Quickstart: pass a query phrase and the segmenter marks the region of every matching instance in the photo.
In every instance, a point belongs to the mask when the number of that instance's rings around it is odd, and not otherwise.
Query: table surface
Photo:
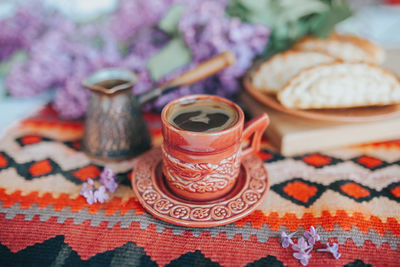
[[[90,177],[97,179],[104,165],[92,161],[80,151],[79,142],[83,128],[80,121],[61,121],[50,107],[46,107],[37,114],[8,129],[0,143],[0,266],[79,266],[83,265],[108,266],[148,266],[156,265],[183,266],[233,266],[300,265],[292,256],[293,250],[282,248],[279,241],[280,231],[296,232],[295,239],[301,237],[304,231],[312,225],[318,228],[321,239],[315,247],[321,247],[327,242],[338,242],[341,259],[335,260],[330,254],[313,252],[308,266],[342,266],[348,264],[352,266],[363,263],[375,266],[396,266],[400,257],[400,140],[338,149],[293,157],[284,157],[274,152],[266,141],[258,155],[265,163],[270,176],[271,188],[263,204],[254,212],[237,222],[213,228],[188,228],[172,225],[154,218],[143,209],[131,190],[129,178],[135,160],[106,164],[125,179],[107,203],[89,205],[79,193],[83,182]],[[146,114],[154,146],[161,143],[160,121],[158,115]]]

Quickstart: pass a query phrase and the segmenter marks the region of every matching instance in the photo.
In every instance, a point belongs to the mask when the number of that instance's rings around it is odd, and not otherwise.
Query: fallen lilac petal
[[[94,182],[93,180],[89,178],[87,181],[88,182],[83,183],[82,186],[80,193],[80,195],[84,196],[85,197],[88,204],[92,204],[96,202],[93,191],[94,191]]]
[[[99,189],[94,192],[94,198],[95,202],[98,202],[103,203],[107,200],[109,199],[109,195],[106,192],[106,188],[104,186],[100,186]]]
[[[106,167],[105,167],[100,175],[100,181],[110,193],[114,193],[117,187],[118,187],[118,183],[115,181],[116,177],[116,176],[112,170]]]
[[[291,233],[287,234],[283,231],[282,230],[280,234],[281,240],[281,244],[283,248],[285,248],[289,247],[289,246],[294,244],[292,240],[291,239],[296,232]]]
[[[292,245],[292,249],[296,251],[303,252],[304,252],[308,249],[312,247],[307,243],[303,237],[301,237],[300,239],[299,237],[297,244]]]
[[[315,245],[313,244],[317,243],[315,242],[320,240],[320,236],[318,235],[317,230],[313,227],[315,226],[311,226],[310,229],[310,231],[306,231],[304,232],[304,236],[307,240],[310,245]]]
[[[86,191],[83,194],[84,198],[85,197],[88,204],[92,204],[96,202],[96,200],[93,190],[90,189]]]
[[[114,181],[109,181],[106,183],[104,183],[104,185],[106,188],[110,193],[114,193],[118,186],[118,184]]]
[[[88,184],[87,183],[83,183],[82,186],[80,193],[80,195],[84,195],[85,192],[91,189],[89,187],[88,189]]]
[[[333,243],[332,247],[331,245],[330,247],[329,243],[326,243],[327,248],[323,249],[319,249],[316,251],[321,252],[328,252],[332,254],[332,255],[335,259],[339,259],[341,256],[341,255],[338,251],[339,245],[337,243]]]
[[[100,175],[100,179],[104,179],[106,180],[111,179],[115,179],[116,175],[114,173],[110,168],[104,167],[104,168],[101,174]]]
[[[303,251],[301,252],[299,252],[293,253],[293,256],[297,259],[299,259],[301,264],[304,266],[308,265],[309,260],[312,256],[310,254]]]

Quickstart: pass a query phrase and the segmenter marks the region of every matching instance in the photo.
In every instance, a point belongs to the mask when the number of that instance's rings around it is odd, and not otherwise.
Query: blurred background
[[[363,0],[208,0],[203,1],[189,0],[38,0],[0,1],[0,132],[19,118],[26,116],[45,103],[52,101],[52,106],[64,119],[78,119],[83,117],[87,108],[89,91],[81,86],[82,79],[92,72],[103,67],[117,66],[133,70],[139,77],[139,82],[134,88],[134,93],[141,93],[166,80],[223,51],[230,50],[237,55],[237,64],[210,78],[189,87],[184,87],[159,99],[151,105],[147,106],[147,110],[159,111],[167,102],[179,96],[194,93],[209,93],[231,98],[242,88],[239,79],[258,57],[266,58],[289,47],[295,41],[309,34],[326,38],[334,29],[340,33],[351,33],[371,40],[389,50],[400,49],[400,0],[377,1]]]

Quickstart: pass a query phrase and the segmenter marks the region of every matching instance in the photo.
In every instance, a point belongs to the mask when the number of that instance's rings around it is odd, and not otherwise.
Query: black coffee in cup
[[[196,100],[194,101],[178,103],[171,108],[167,117],[170,123],[176,127],[183,130],[197,132],[215,132],[224,130],[231,127],[237,122],[239,115],[237,111],[231,106],[225,103],[212,100]]]

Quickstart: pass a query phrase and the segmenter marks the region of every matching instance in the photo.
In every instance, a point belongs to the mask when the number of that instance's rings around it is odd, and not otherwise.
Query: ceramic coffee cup
[[[162,132],[164,140],[162,146],[162,170],[169,188],[178,196],[188,200],[197,201],[207,201],[217,199],[228,193],[234,186],[240,171],[242,159],[259,150],[262,135],[269,123],[269,117],[265,113],[254,119],[244,126],[244,114],[240,107],[231,101],[217,96],[207,95],[190,95],[170,102],[162,111]],[[181,105],[204,100],[221,103],[235,112],[235,120],[225,129],[212,132],[202,132],[185,130],[173,124],[172,117],[174,108]],[[246,142],[250,143],[247,147],[242,148]]]

